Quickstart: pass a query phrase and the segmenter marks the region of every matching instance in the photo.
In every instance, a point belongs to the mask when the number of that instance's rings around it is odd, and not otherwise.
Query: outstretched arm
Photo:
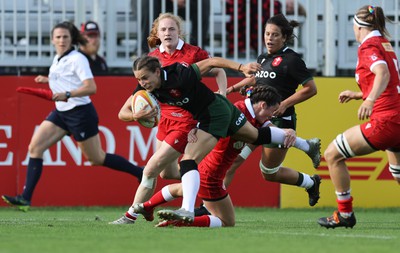
[[[241,88],[247,85],[252,86],[254,86],[256,82],[254,75],[253,77],[247,78],[244,79],[237,83],[233,85],[228,88],[226,93],[229,94],[235,92],[240,92]]]
[[[246,77],[252,77],[255,72],[259,70],[261,70],[261,65],[257,63],[253,62],[254,63],[241,64],[234,61],[229,60],[219,57],[213,57],[201,61],[196,63],[197,67],[198,67],[201,74],[202,75],[203,75],[208,72],[213,68],[217,67],[218,68],[227,68],[238,71],[244,73]]]

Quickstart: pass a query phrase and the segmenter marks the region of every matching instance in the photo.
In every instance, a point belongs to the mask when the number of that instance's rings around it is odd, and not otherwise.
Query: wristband
[[[367,97],[366,100],[367,101],[375,102],[375,100],[369,97]]]
[[[238,71],[241,72],[241,69],[240,71],[242,64],[240,64],[238,68]]]

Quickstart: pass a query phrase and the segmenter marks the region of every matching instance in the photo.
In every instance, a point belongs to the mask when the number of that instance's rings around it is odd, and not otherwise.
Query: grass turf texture
[[[386,209],[356,209],[357,225],[352,229],[337,228],[328,230],[319,226],[316,222],[317,218],[331,214],[333,209],[312,208],[306,209],[236,208],[236,227],[215,229],[207,228],[154,228],[155,222],[146,222],[141,216],[134,225],[109,225],[108,222],[119,218],[127,207],[51,208],[41,208],[35,207],[26,213],[18,211],[14,208],[0,208],[0,253],[10,253],[83,252],[125,252],[143,253],[160,252],[199,252],[206,253],[219,252],[223,253],[248,252],[293,252],[297,253],[324,252],[375,252],[399,252],[400,240],[400,208]]]

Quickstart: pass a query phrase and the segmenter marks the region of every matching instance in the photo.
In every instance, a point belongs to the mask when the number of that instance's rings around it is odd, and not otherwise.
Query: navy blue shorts
[[[68,132],[68,135],[72,135],[76,141],[83,141],[91,137],[95,136],[99,132],[98,125],[99,122],[98,115],[92,103],[76,107],[72,109],[67,111],[63,111],[53,110],[46,119],[61,128]]]

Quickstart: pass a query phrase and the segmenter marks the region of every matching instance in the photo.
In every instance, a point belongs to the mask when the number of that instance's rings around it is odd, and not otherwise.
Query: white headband
[[[365,22],[361,20],[355,15],[354,15],[353,20],[353,22],[356,26],[361,27],[372,27],[372,24]]]

